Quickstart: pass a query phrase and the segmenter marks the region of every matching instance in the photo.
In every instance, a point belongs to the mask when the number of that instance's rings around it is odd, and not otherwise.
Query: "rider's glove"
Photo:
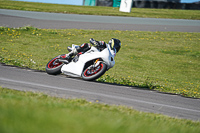
[[[95,40],[92,38],[90,39],[90,43],[96,47],[99,46],[99,42]]]

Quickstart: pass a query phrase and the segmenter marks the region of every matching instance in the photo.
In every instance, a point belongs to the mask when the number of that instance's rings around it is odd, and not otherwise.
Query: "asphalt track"
[[[94,82],[90,82],[75,78],[68,78],[63,75],[53,76],[49,75],[44,72],[38,72],[33,70],[17,68],[9,66],[5,66],[1,64],[0,67],[0,86],[14,89],[27,91],[42,92],[55,96],[65,98],[83,98],[93,102],[97,101],[101,103],[120,105],[124,105],[140,111],[156,113],[167,115],[173,117],[188,119],[199,121],[200,119],[200,99],[185,98],[177,95],[173,95],[161,93],[158,92],[140,88],[123,86],[110,84]]]
[[[1,64],[0,67],[0,86],[20,90],[35,91],[39,92],[43,92],[54,96],[68,98],[83,98],[93,102],[97,101],[101,103],[120,105],[123,105],[131,107],[134,109],[142,111],[162,114],[174,117],[195,120],[200,121],[200,99],[187,98],[176,95],[160,93],[156,91],[152,91],[145,89],[109,84],[94,82],[90,82],[84,81],[80,79],[74,78],[69,78],[63,75],[53,76],[49,75],[44,72],[38,72],[33,70],[27,69],[23,69],[9,66],[5,66]],[[130,26],[129,30],[137,30],[134,28],[142,29],[148,31],[161,31],[162,27],[169,26],[174,26],[179,23],[178,20],[165,20],[170,22],[164,23],[163,19],[159,19],[158,21],[163,21],[163,23],[159,25],[161,29],[158,28],[155,20],[148,19],[152,21],[151,30],[145,28],[147,21],[143,21],[139,24],[130,24],[128,21],[124,22],[124,16],[123,18],[123,22],[115,21],[101,21],[97,19],[99,17],[101,18],[105,16],[99,16],[77,15],[67,14],[71,17],[68,21],[69,17],[64,18],[65,14],[45,13],[31,12],[8,10],[4,10],[0,9],[0,26],[19,27],[27,25],[31,25],[40,28],[75,28],[77,27],[83,29],[102,29],[107,28],[121,30],[127,30],[124,25]],[[183,20],[183,21],[179,28],[183,27],[189,27],[182,31],[199,32],[199,30],[195,31],[187,30],[193,27],[199,28],[199,21]],[[91,17],[95,17],[97,18],[88,22],[86,22],[90,19],[84,19],[83,20],[84,16]],[[137,25],[142,25],[141,28],[135,27]],[[114,17],[116,20],[122,17]],[[93,28],[91,28],[91,24],[95,24]],[[168,28],[164,29],[165,32]],[[140,17],[135,19],[141,19]],[[123,27],[118,27],[121,25]],[[192,23],[188,23],[188,21]]]
[[[200,32],[200,20],[188,20],[170,19],[166,19],[146,18],[124,17],[103,16],[89,15],[68,14],[56,13],[52,13],[36,12],[28,11],[12,10],[0,9],[0,26],[15,27],[21,27],[30,25],[38,28],[59,29],[68,29],[72,28],[81,29],[87,29],[110,30],[124,30],[147,31],[170,31],[191,32]]]

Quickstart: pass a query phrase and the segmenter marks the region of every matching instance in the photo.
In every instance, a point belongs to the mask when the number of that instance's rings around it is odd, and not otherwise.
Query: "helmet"
[[[116,53],[117,52],[120,50],[121,46],[121,41],[118,39],[112,38],[109,42],[109,44],[111,48],[112,49],[116,49]]]

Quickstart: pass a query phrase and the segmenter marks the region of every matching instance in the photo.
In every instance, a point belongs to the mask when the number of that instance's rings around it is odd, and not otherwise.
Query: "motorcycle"
[[[60,55],[55,57],[48,62],[46,66],[46,72],[51,75],[55,75],[63,73],[64,74],[73,77],[82,77],[82,79],[89,81],[91,81],[99,78],[100,77],[107,71],[115,65],[115,61],[114,58],[116,55],[116,50],[111,49],[110,45],[106,44],[106,48],[101,51],[96,48],[97,47],[92,46],[90,50],[86,51],[84,54],[80,53],[79,53],[70,60],[66,60],[66,54]],[[72,44],[72,49],[75,49],[77,45]]]

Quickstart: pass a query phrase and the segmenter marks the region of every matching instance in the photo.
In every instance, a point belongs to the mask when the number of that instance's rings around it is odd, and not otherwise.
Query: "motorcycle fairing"
[[[61,69],[61,72],[67,75],[75,77],[80,77],[82,73],[86,63],[92,60],[94,60],[100,58],[105,62],[108,67],[107,69],[109,69],[113,67],[115,63],[114,59],[115,55],[115,52],[112,50],[111,49],[109,45],[107,45],[107,48],[106,48],[100,52],[97,48],[93,47],[91,47],[91,49],[85,53],[79,56],[79,60],[77,62],[73,62],[73,61],[68,64],[63,65]]]

